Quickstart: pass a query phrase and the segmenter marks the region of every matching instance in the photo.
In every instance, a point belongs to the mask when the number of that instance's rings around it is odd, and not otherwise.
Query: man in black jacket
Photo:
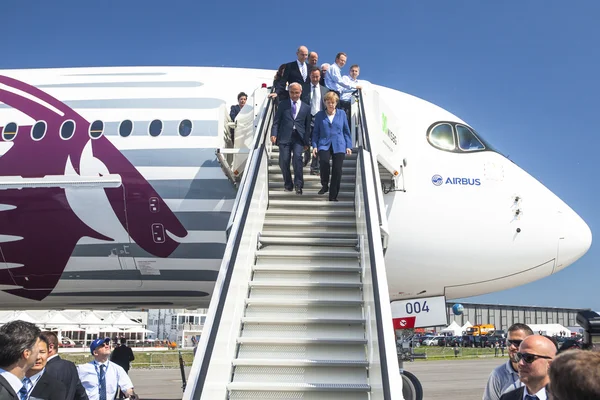
[[[26,394],[20,393],[22,399],[29,399],[58,400],[62,400],[66,399],[67,390],[64,384],[56,378],[49,375],[45,369],[48,358],[48,342],[45,338],[40,336],[39,349],[39,355],[33,367],[26,372],[26,377],[23,381],[25,388]]]
[[[110,357],[111,361],[119,365],[128,373],[130,366],[130,362],[136,359],[135,358],[133,352],[131,348],[127,346],[127,338],[120,338],[120,346],[114,349]]]
[[[89,400],[85,390],[80,381],[77,368],[73,362],[67,360],[63,360],[58,354],[58,338],[53,332],[42,332],[40,336],[48,341],[48,360],[46,366],[46,370],[45,374],[55,378],[64,384],[67,390],[66,400]]]

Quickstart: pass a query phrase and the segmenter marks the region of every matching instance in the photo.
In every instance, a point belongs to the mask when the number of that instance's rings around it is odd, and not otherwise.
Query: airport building
[[[181,348],[192,348],[200,337],[202,333],[206,317],[206,309],[187,310],[185,309],[150,309],[148,312],[148,327],[153,333],[148,336],[149,339],[163,340],[167,340],[171,342],[176,342],[177,346]]]
[[[460,303],[463,307],[463,312],[460,316],[453,313],[453,306],[459,302],[447,302],[447,307],[448,323],[451,324],[454,320],[459,326],[463,326],[468,322],[474,325],[485,324],[493,324],[498,329],[507,330],[513,323],[524,323],[529,325],[552,324],[558,324],[568,328],[572,331],[581,329],[576,321],[576,316],[580,309],[553,307],[524,306],[469,303]]]

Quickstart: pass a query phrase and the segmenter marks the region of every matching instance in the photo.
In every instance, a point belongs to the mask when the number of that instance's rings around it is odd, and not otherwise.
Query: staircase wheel
[[[422,386],[420,382],[415,375],[405,370],[401,371],[402,383],[402,389],[404,400],[423,400],[423,390]]]

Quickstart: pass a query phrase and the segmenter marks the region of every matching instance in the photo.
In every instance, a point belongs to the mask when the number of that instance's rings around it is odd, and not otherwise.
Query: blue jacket
[[[314,125],[312,135],[312,144],[313,148],[318,148],[318,150],[328,150],[332,144],[334,153],[345,153],[347,148],[352,148],[350,131],[347,120],[346,113],[338,108],[332,122],[330,122],[325,110],[318,112],[315,116]]]
[[[295,127],[305,146],[310,146],[310,125],[312,117],[310,113],[310,107],[298,99],[297,106],[300,106],[295,121],[292,115],[291,108],[291,101],[288,99],[279,103],[278,109],[272,126],[271,135],[277,137],[277,144],[285,144],[290,143],[292,139],[293,127]]]

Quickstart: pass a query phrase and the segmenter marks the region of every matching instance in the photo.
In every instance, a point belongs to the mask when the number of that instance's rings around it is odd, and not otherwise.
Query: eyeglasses
[[[513,345],[517,348],[519,348],[519,347],[522,342],[522,340],[506,340],[507,346]]]
[[[517,352],[516,357],[517,362],[521,360],[522,359],[528,364],[530,364],[534,362],[537,358],[548,359],[552,359],[552,357],[546,356],[537,355],[535,354]]]

